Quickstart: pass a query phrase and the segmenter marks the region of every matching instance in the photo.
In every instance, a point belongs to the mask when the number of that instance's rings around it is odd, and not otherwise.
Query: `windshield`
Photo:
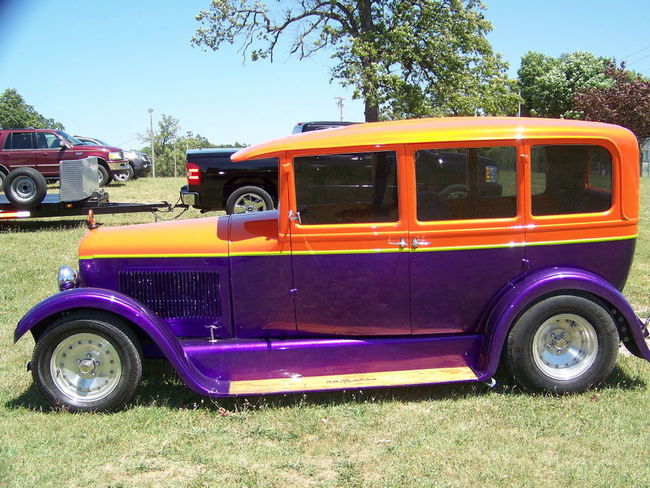
[[[63,131],[59,130],[55,132],[64,139],[74,146],[84,145],[84,143],[76,138],[70,135]]]

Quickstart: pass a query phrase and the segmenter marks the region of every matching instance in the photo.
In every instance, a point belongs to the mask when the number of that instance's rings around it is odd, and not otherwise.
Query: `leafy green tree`
[[[529,52],[522,57],[521,66],[518,72],[519,80],[523,101],[522,114],[531,116],[561,118],[574,118],[578,115],[573,112],[573,99],[575,94],[582,90],[594,88],[606,88],[613,85],[613,79],[605,72],[612,60],[602,57],[597,57],[590,53],[584,52],[576,52],[562,55],[557,58],[552,57],[536,52]]]
[[[246,147],[246,144],[239,143],[218,145],[212,143],[205,137],[189,131],[182,135],[179,120],[170,115],[162,114],[157,128],[154,132],[154,146],[156,170],[156,176],[178,176],[184,174],[186,158],[185,152],[190,149],[197,149],[221,147]],[[140,141],[148,144],[140,150],[151,157],[150,139],[148,134],[139,136]]]
[[[366,121],[377,121],[381,116],[390,118],[433,115],[515,114],[519,98],[514,89],[514,83],[506,77],[507,64],[492,49],[486,37],[492,26],[483,15],[484,6],[480,0],[295,0],[269,5],[261,0],[213,0],[209,8],[200,12],[196,18],[201,24],[192,41],[194,45],[217,51],[222,45],[238,43],[244,56],[255,60],[273,57],[282,37],[292,36],[289,52],[303,59],[325,48],[329,49],[335,62],[332,72],[332,78],[354,88],[354,97],[364,99]]]
[[[4,91],[0,97],[0,128],[8,129],[27,128],[41,128],[64,129],[63,125],[53,119],[45,117],[37,112],[33,106],[27,104],[24,99],[15,89],[9,88]]]

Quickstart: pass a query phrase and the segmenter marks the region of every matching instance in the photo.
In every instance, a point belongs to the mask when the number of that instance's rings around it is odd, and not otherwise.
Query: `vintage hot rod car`
[[[31,330],[36,342],[30,369],[40,390],[53,405],[73,410],[113,409],[130,399],[140,381],[142,357],[166,356],[181,378],[193,391],[210,396],[240,395],[440,383],[490,381],[501,362],[525,391],[580,392],[603,381],[613,369],[620,341],[635,355],[650,361],[650,352],[644,339],[648,331],[621,293],[633,259],[639,218],[638,145],[632,133],[618,126],[576,121],[512,118],[451,118],[364,124],[288,137],[240,150],[232,160],[278,158],[279,210],[174,222],[89,230],[79,248],[79,273],[66,266],[59,270],[59,292],[33,307],[16,326],[15,341]]]

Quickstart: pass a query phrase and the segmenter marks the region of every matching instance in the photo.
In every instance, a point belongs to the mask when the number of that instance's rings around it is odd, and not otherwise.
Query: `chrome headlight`
[[[114,152],[109,152],[109,160],[119,160],[124,159],[123,156],[122,152],[118,151]]]
[[[79,286],[79,276],[76,270],[69,266],[60,266],[58,273],[58,286],[60,291],[63,291],[75,288]]]

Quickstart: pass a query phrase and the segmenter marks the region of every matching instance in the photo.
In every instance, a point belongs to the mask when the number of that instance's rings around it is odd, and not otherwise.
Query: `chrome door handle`
[[[296,222],[299,224],[301,224],[301,219],[300,212],[296,212],[292,210],[290,210],[288,214],[288,217],[290,221]]]
[[[412,248],[416,249],[421,246],[427,246],[431,244],[431,242],[423,240],[418,240],[417,238],[413,238],[412,242],[411,243]]]
[[[394,241],[388,240],[388,244],[395,245],[399,245],[400,248],[406,248],[408,244],[405,238],[402,238],[398,241]]]

